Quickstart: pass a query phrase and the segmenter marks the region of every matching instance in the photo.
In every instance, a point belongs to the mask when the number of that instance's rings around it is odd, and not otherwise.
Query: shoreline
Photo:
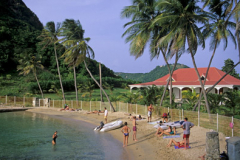
[[[212,130],[196,126],[191,129],[190,143],[191,149],[186,150],[180,149],[174,149],[173,145],[168,149],[166,146],[171,138],[162,139],[164,138],[162,137],[157,138],[155,135],[156,129],[150,124],[148,124],[146,118],[145,120],[137,121],[137,137],[138,141],[134,142],[132,139],[132,124],[129,118],[122,112],[109,112],[108,118],[108,122],[114,121],[118,119],[122,120],[124,124],[124,122],[128,122],[128,125],[131,130],[129,138],[128,146],[124,148],[124,149],[128,155],[129,159],[158,159],[160,158],[164,160],[180,159],[188,160],[199,159],[198,157],[205,153],[206,139],[206,133]],[[27,110],[29,112],[44,114],[51,116],[59,116],[72,119],[84,121],[92,124],[98,126],[103,119],[103,112],[99,115],[95,114],[87,114],[86,115],[87,111],[78,111],[80,112],[72,111],[59,111],[59,109],[47,108],[36,108]],[[123,136],[119,129],[112,130],[106,133],[110,134],[121,143],[122,143]],[[225,136],[221,133],[219,133],[220,154],[222,151],[226,151],[225,147],[226,145]],[[177,133],[180,134],[180,138],[172,138],[178,141],[182,140],[183,129],[177,129]]]

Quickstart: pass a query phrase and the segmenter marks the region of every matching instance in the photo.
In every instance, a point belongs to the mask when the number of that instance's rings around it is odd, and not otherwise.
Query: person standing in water
[[[107,121],[108,111],[105,106],[104,116],[105,122],[106,125]]]
[[[127,146],[128,144],[129,132],[130,134],[131,130],[127,125],[127,122],[124,123],[124,125],[126,126],[122,127],[121,131],[123,134],[123,147]]]
[[[137,141],[136,136],[137,131],[136,122],[136,116],[134,116],[133,119],[133,141]]]
[[[57,135],[57,131],[55,131],[52,137],[53,138],[52,143],[54,146],[56,143],[56,139],[58,136]]]

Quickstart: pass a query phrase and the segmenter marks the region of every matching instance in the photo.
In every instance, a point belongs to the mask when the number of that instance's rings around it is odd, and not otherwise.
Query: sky
[[[89,44],[93,49],[95,54],[95,60],[102,63],[115,72],[136,73],[147,73],[154,69],[157,66],[166,65],[161,55],[158,59],[150,60],[149,48],[146,48],[144,54],[136,60],[134,56],[131,56],[129,50],[130,44],[125,42],[126,37],[122,37],[122,35],[126,29],[123,26],[132,19],[121,18],[121,12],[124,7],[131,5],[131,0],[60,0],[22,0],[38,17],[44,26],[50,21],[58,22],[62,22],[66,19],[72,19],[80,21],[85,31],[84,37],[91,37]],[[216,53],[211,66],[220,69],[224,66],[224,61],[229,58],[233,60],[236,63],[239,59],[238,52],[235,48],[234,44],[229,40],[228,48],[224,51],[222,42],[218,48],[217,47]],[[207,39],[205,49],[199,48],[195,57],[196,63],[198,68],[207,67],[213,51],[209,51],[209,42]],[[179,59],[178,63],[184,64],[192,68],[194,67],[191,58],[190,54],[186,53]],[[240,65],[235,68],[238,73],[240,72]],[[169,61],[169,63],[174,63],[174,59]]]

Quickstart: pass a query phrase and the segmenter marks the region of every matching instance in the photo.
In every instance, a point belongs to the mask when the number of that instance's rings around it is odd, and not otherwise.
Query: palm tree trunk
[[[35,78],[37,82],[38,86],[42,96],[42,100],[44,98],[43,95],[43,93],[39,82],[37,76],[35,72],[34,74]]]
[[[66,103],[65,100],[65,96],[63,87],[61,77],[59,66],[57,53],[56,50],[56,45],[54,42],[54,48],[56,61],[58,72],[60,84],[62,92],[63,96],[62,94],[64,102],[65,103]]]
[[[203,85],[205,86],[205,84],[208,74],[208,72],[210,68],[212,61],[214,57],[217,46],[217,42],[216,42],[214,47],[214,51],[213,52],[208,66],[205,77]],[[200,108],[200,104],[202,97],[202,95],[203,91],[201,91],[198,102],[196,103],[193,109],[193,112],[195,110],[198,105],[198,111]]]
[[[101,68],[101,63],[99,63],[99,70],[100,82],[100,86],[102,86],[102,81]],[[100,88],[100,92],[101,102],[103,102],[102,90]]]
[[[76,77],[76,73],[75,64],[73,65],[74,75],[74,82],[76,95],[76,100],[77,106],[78,108],[78,93],[77,86]]]
[[[106,97],[107,98],[111,108],[112,108],[113,112],[115,112],[115,110],[108,96],[102,87],[96,80],[91,73],[87,66],[85,61],[84,60],[85,67],[91,77],[99,87],[104,93]]]
[[[165,62],[167,65],[169,72],[169,78],[163,92],[162,98],[161,96],[160,106],[162,106],[163,101],[166,91],[166,90],[168,86],[170,81],[170,106],[172,103],[172,82],[171,84],[172,80],[171,82],[172,78],[172,75],[176,66],[178,60],[178,56],[176,53],[176,56],[174,66],[172,69],[173,70],[171,70],[166,58],[165,53],[164,51],[163,53],[163,50],[161,50],[163,54],[163,55]]]
[[[191,50],[190,48],[190,50],[191,56],[194,67],[199,80],[203,93],[206,105],[209,116],[210,116],[210,112],[209,105],[207,100],[206,91],[205,90],[202,82],[198,71],[197,68],[195,61],[194,56]]]

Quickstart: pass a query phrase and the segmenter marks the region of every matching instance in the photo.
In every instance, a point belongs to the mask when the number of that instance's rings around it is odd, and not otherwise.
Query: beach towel
[[[180,147],[174,145],[175,150],[176,149],[180,149],[185,147],[184,146]],[[190,148],[192,147],[188,146],[186,147]]]
[[[180,134],[177,134],[173,135],[165,135],[164,134],[163,139],[168,138],[177,138],[181,137]]]

